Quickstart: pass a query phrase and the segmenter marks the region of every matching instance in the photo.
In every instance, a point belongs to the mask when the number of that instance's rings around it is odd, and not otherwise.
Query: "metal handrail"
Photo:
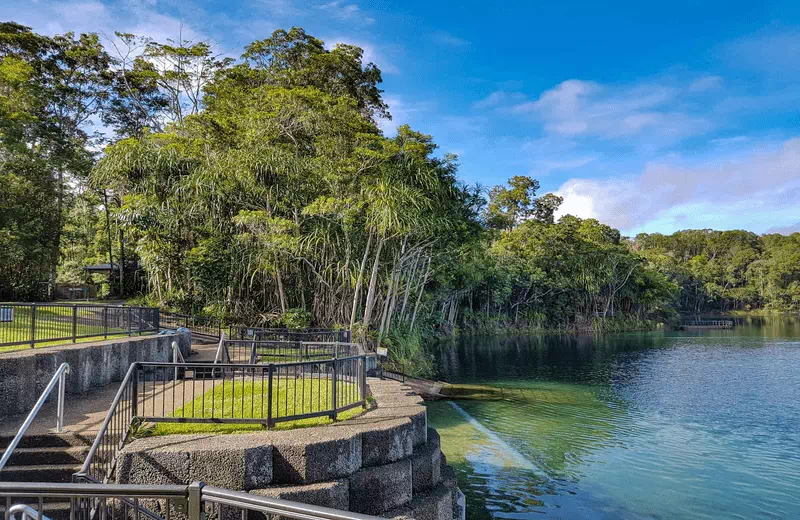
[[[21,514],[21,520],[51,520],[48,516],[42,514],[40,517],[39,511],[25,504],[15,504],[8,509],[9,518],[16,518],[16,514]]]
[[[132,362],[118,390],[103,422],[96,436],[78,475],[86,478],[90,478],[89,474],[93,459],[100,445],[103,436],[107,430],[113,418],[117,408],[124,394],[124,390],[129,384],[137,369],[137,364]],[[119,442],[121,448],[127,440],[128,431],[122,437]],[[108,479],[110,475],[104,477]],[[113,471],[113,467],[109,472]]]
[[[377,517],[325,507],[310,505],[282,499],[270,498],[206,485],[200,481],[187,485],[141,485],[85,483],[76,484],[14,482],[0,482],[0,497],[8,501],[21,498],[38,499],[41,506],[44,498],[61,498],[70,500],[70,518],[90,518],[97,515],[80,515],[87,508],[114,508],[108,503],[113,501],[126,502],[135,501],[134,508],[139,512],[145,510],[137,501],[165,500],[169,502],[162,510],[168,511],[172,509],[185,511],[187,520],[201,520],[208,509],[229,507],[242,510],[241,518],[247,518],[250,511],[300,520],[377,520]],[[34,514],[33,518],[45,518],[36,509],[18,504],[10,507],[26,515]],[[156,518],[162,517],[151,513]]]
[[[198,484],[193,485],[201,485],[200,494],[201,500],[227,506],[261,512],[268,515],[276,515],[303,520],[372,520],[377,517],[325,507],[305,504],[282,499],[270,498],[251,494],[244,492],[231,490]],[[189,518],[192,518],[190,510]]]
[[[31,410],[14,438],[7,447],[0,461],[0,471],[5,466],[17,446],[57,384],[59,388],[58,395],[56,428],[58,433],[63,432],[65,391],[66,375],[70,373],[70,367],[68,363],[62,363],[56,371],[48,384]]]

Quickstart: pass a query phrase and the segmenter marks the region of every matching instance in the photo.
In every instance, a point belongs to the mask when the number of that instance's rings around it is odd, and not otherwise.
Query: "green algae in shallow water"
[[[462,426],[441,428],[443,450],[460,470],[459,478],[468,499],[468,518],[512,518],[519,520],[546,518],[595,520],[685,518],[800,518],[800,473],[795,470],[800,463],[800,431],[796,427],[800,418],[800,328],[738,325],[731,331],[714,331],[708,334],[684,333],[632,334],[597,337],[505,338],[466,339],[436,347],[439,363],[438,378],[456,383],[519,389],[520,394],[506,399],[456,401],[470,416],[535,463],[540,470],[536,475],[499,463],[497,451],[482,445],[492,439],[454,434],[469,426],[436,402],[429,409],[429,423],[438,429],[441,415]]]

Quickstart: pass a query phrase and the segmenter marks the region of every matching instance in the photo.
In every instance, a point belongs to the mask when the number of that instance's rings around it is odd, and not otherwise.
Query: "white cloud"
[[[446,46],[459,48],[460,47],[466,47],[470,45],[470,42],[464,39],[454,35],[446,31],[440,31],[433,34],[433,41],[438,44]]]
[[[744,143],[749,141],[749,137],[742,135],[738,135],[740,136],[736,136],[721,138],[711,139],[708,143],[719,146],[726,146]]]
[[[698,164],[682,164],[673,160],[648,164],[639,175],[628,179],[611,179],[603,180],[576,178],[565,182],[556,192],[565,199],[560,214],[570,213],[582,217],[593,217],[625,230],[637,229],[664,218],[686,221],[685,227],[701,227],[710,221],[730,219],[740,222],[739,226],[745,226],[747,219],[771,218],[771,226],[789,224],[800,220],[800,206],[797,202],[800,191],[800,137],[786,141],[777,147],[752,148],[745,156],[735,155],[707,160]],[[766,225],[762,222],[753,225],[766,229]]]
[[[655,82],[621,86],[603,85],[595,82],[573,79],[568,80],[541,94],[537,100],[517,104],[510,109],[515,113],[531,115],[542,122],[547,133],[572,138],[596,138],[638,143],[635,138],[643,136],[646,146],[658,147],[678,142],[686,137],[707,132],[712,124],[704,117],[677,108],[682,96],[691,91],[694,84],[682,88]],[[698,81],[708,83],[707,77]]]
[[[367,16],[359,7],[356,3],[339,0],[333,0],[333,1],[317,6],[317,8],[323,10],[340,20],[347,21],[354,21],[369,25],[375,22],[374,18]]]
[[[204,40],[208,38],[188,24],[174,17],[160,13],[152,3],[121,2],[113,4],[108,4],[98,1],[44,1],[37,3],[35,9],[15,4],[0,4],[0,17],[30,26],[36,31],[51,35],[72,31],[76,33],[93,32],[112,39],[115,31],[128,32],[162,41],[169,39],[177,40],[181,37],[195,41]]]
[[[766,233],[775,233],[787,235],[795,233],[800,232],[800,221],[793,224],[785,226],[773,227],[766,230]]]
[[[549,172],[555,170],[566,170],[580,168],[598,160],[599,156],[595,155],[591,155],[589,156],[584,156],[560,158],[547,158],[536,161],[535,168],[531,173],[533,176],[541,172],[539,171]]]
[[[510,92],[502,90],[498,90],[491,93],[487,96],[473,103],[471,108],[478,109],[487,109],[494,108],[511,103],[517,103],[521,101],[525,98],[524,94],[517,92]]]

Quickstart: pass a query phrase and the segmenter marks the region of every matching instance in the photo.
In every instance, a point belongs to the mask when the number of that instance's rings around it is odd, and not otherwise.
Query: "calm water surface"
[[[522,518],[607,519],[800,518],[800,320],[743,318],[732,331],[625,334],[600,337],[541,337],[469,338],[435,346],[440,379],[458,383],[490,385],[503,391],[485,399],[430,403],[429,422],[439,430],[448,462],[456,468],[460,484],[468,499],[468,518]]]

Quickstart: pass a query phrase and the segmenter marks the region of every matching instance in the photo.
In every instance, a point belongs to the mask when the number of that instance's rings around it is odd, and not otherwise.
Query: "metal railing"
[[[29,345],[32,349],[38,343],[77,341],[78,339],[158,332],[160,328],[159,308],[98,305],[82,305],[35,303],[30,304],[12,303],[2,303],[0,307],[0,346]]]
[[[366,356],[351,356],[341,358],[299,362],[255,365],[219,363],[133,363],[125,376],[80,472],[75,475],[76,481],[106,482],[113,480],[117,453],[136,432],[140,425],[148,423],[174,423],[261,424],[269,428],[280,422],[308,419],[326,416],[335,421],[340,413],[359,406],[366,407]]]
[[[357,355],[362,354],[359,344],[336,342],[314,341],[241,340],[229,339],[224,334],[220,340],[214,362],[234,363],[257,364],[315,360]]]
[[[189,520],[228,519],[254,520],[276,516],[300,520],[378,520],[371,516],[280,499],[276,499],[210,486],[197,482],[187,485],[129,485],[84,483],[67,484],[0,482],[0,507],[4,508],[8,520],[13,512],[41,520],[47,519],[46,512],[56,503],[68,504],[68,519],[76,520],[168,520],[172,517]]]
[[[296,329],[276,328],[269,328],[238,326],[230,326],[228,332],[228,337],[234,339],[250,339],[260,341],[302,341],[351,343],[351,334],[349,330],[343,329],[317,328]]]
[[[66,375],[70,373],[70,366],[66,363],[62,363],[56,371],[48,384],[31,410],[15,436],[6,448],[0,461],[0,469],[1,471],[11,457],[13,452],[42,408],[48,398],[57,385],[58,387],[56,428],[59,433],[63,432],[65,391]]]
[[[195,335],[204,336],[214,338],[219,338],[223,331],[223,324],[222,320],[212,318],[196,316],[165,311],[161,311],[161,327],[168,329],[187,328]]]

